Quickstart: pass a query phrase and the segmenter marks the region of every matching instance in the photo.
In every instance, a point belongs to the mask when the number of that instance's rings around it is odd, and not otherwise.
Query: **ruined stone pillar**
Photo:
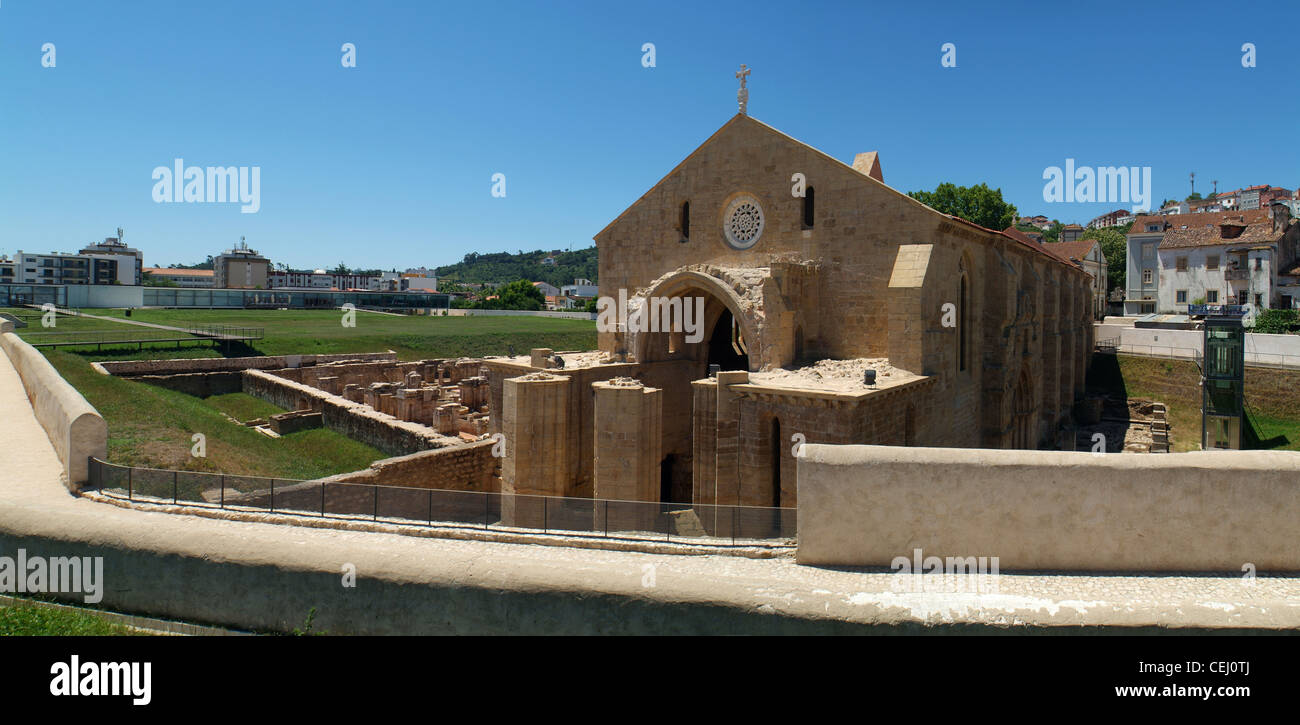
[[[453,436],[457,435],[458,425],[458,405],[454,403],[445,403],[436,407],[432,415],[433,426],[437,432],[444,435]]]
[[[485,377],[477,376],[462,380],[458,385],[460,401],[462,405],[476,411],[486,405],[487,399],[487,381]]]
[[[714,497],[715,503],[725,505],[740,503],[740,465],[739,416],[741,395],[731,390],[732,385],[748,383],[748,371],[725,371],[717,373],[716,442]]]
[[[553,349],[547,348],[534,348],[530,350],[530,366],[534,368],[546,369],[550,366],[549,359],[554,353]]]
[[[696,504],[715,504],[716,465],[717,403],[718,398],[716,381],[711,378],[692,381],[693,404],[692,419],[692,501]]]
[[[502,493],[501,512],[503,525],[542,528],[547,505],[542,499],[531,496],[564,496],[568,482],[568,438],[570,377],[538,372],[503,380],[502,431],[505,437],[505,456],[502,467]]]
[[[591,384],[595,394],[594,411],[594,498],[614,501],[595,508],[596,526],[607,525],[609,530],[636,531],[654,530],[658,514],[657,507],[618,502],[658,502],[660,497],[660,462],[662,458],[662,392],[630,378],[616,378]]]

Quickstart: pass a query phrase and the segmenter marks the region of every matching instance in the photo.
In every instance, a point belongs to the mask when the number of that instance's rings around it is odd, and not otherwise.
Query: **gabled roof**
[[[1077,262],[1066,257],[1051,249],[1054,245],[1043,243],[1012,226],[1000,232],[1005,236],[1025,246],[1065,264],[1076,267],[1082,268]]]
[[[1159,249],[1189,248],[1207,246],[1241,245],[1246,246],[1276,241],[1279,235],[1274,233],[1272,220],[1268,216],[1268,209],[1182,215],[1171,218],[1170,226],[1165,230]],[[1241,229],[1240,235],[1224,237],[1223,233],[1225,227],[1235,227]]]
[[[1067,242],[1048,243],[1044,245],[1048,250],[1064,258],[1080,262],[1100,243],[1095,239],[1078,239]]]
[[[1244,221],[1249,224],[1268,217],[1268,209],[1246,210],[1234,210],[1218,212],[1209,212],[1163,215],[1154,214],[1140,215],[1136,218],[1127,236],[1159,234],[1169,230],[1180,229],[1185,226],[1189,228],[1220,224],[1224,219],[1238,219],[1244,216]],[[1161,224],[1161,232],[1145,232],[1146,224]]]
[[[916,204],[956,223],[983,231],[992,235],[1003,235],[1034,250],[1056,261],[1077,267],[1074,263],[1044,250],[1042,245],[1022,235],[1014,236],[978,225],[956,216],[943,213],[886,184],[875,176],[880,173],[878,159],[874,152],[857,155],[854,165],[848,164],[822,151],[788,135],[746,114],[737,114],[710,136],[655,184],[594,236],[598,238],[614,226],[635,207],[654,192],[680,169],[693,159],[699,152],[734,125],[745,123],[754,124],[766,131],[819,156],[856,174],[866,183],[875,183],[909,203]]]

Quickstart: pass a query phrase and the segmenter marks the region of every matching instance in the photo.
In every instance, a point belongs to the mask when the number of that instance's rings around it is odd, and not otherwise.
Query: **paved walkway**
[[[687,556],[426,538],[219,520],[121,508],[71,496],[59,481],[60,463],[34,416],[11,363],[0,353],[0,543],[0,555],[20,544],[31,550],[46,546],[69,552],[88,549],[105,552],[106,607],[139,612],[127,602],[148,601],[148,614],[248,627],[258,624],[231,620],[221,612],[283,611],[286,624],[299,626],[309,607],[321,606],[318,627],[335,631],[410,632],[654,632],[842,631],[845,626],[899,627],[918,632],[917,625],[991,625],[1023,632],[1023,625],[1059,626],[1300,628],[1300,577],[1262,577],[1250,585],[1237,576],[1116,576],[1002,573],[997,594],[909,593],[895,590],[904,580],[890,573],[797,566],[792,558],[754,559],[725,556]],[[340,567],[354,566],[359,588],[339,589]]]

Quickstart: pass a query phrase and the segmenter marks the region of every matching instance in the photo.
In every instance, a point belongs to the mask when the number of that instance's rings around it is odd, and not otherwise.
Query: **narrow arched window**
[[[814,188],[810,186],[806,188],[805,195],[803,199],[803,223],[802,225],[804,229],[811,229],[814,225]]]
[[[690,220],[690,210],[689,201],[682,202],[680,220],[680,228],[683,242],[689,240]]]
[[[958,342],[959,348],[958,353],[959,371],[966,371],[968,367],[968,317],[969,297],[967,276],[963,273],[960,279],[960,288],[958,318]]]

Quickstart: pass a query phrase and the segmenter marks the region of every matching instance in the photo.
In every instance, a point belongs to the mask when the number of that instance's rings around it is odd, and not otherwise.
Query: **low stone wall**
[[[11,332],[0,332],[0,345],[18,373],[38,421],[44,429],[64,467],[65,484],[76,493],[88,479],[88,457],[107,458],[107,425],[101,415],[66,381],[40,352]]]
[[[420,520],[480,523],[488,512],[494,522],[498,517],[500,503],[496,497],[469,496],[462,492],[497,493],[500,488],[496,471],[499,460],[491,455],[493,440],[478,442],[376,461],[367,469],[289,485],[277,486],[273,492],[276,511],[324,512],[333,516],[375,516]],[[227,491],[224,505],[271,509],[272,491],[268,488],[234,493]],[[421,489],[433,491],[431,496]]]
[[[374,353],[359,353],[291,355],[224,358],[204,358],[157,360],[100,362],[95,364],[101,371],[117,376],[163,375],[185,373],[238,372],[248,369],[264,370],[269,369],[294,368],[346,360],[372,362],[397,360],[397,353],[389,352]]]
[[[131,376],[131,380],[145,383],[200,397],[238,392],[242,390],[242,371],[185,373],[162,375],[149,375]]]
[[[481,441],[376,461],[368,469],[333,476],[318,480],[325,481],[466,491],[499,491],[499,482],[495,473],[501,459],[492,456],[493,440]]]
[[[380,413],[361,403],[355,403],[336,395],[259,370],[245,370],[242,374],[242,391],[286,410],[310,410],[322,413],[324,426],[350,438],[371,445],[392,455],[400,456],[424,450],[436,449],[459,444],[459,440],[438,434],[428,426],[400,420],[390,415]]]
[[[799,530],[797,559],[802,564],[888,567],[896,556],[910,557],[917,548],[927,557],[999,557],[1001,570],[1184,571],[1241,572],[1249,564],[1258,572],[1300,572],[1300,539],[1294,535],[1296,517],[1300,515],[1300,452],[1262,451],[1191,452],[1156,456],[1037,451],[814,445],[808,444],[798,459]]]

